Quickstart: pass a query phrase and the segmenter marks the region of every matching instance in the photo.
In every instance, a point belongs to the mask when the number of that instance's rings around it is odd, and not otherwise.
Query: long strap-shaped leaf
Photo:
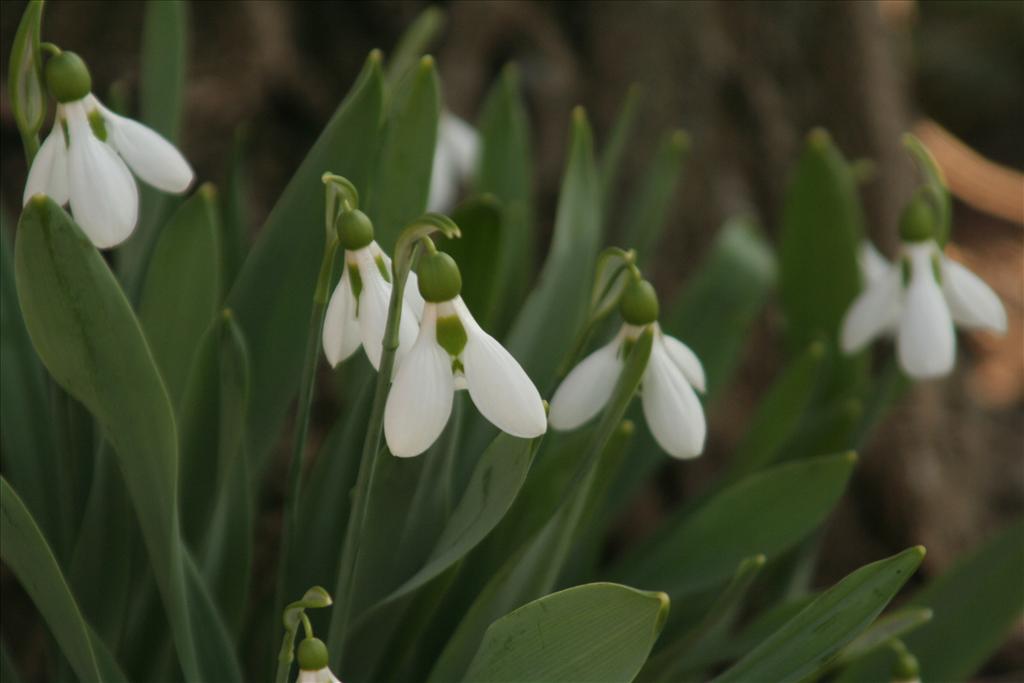
[[[3,538],[0,550],[4,563],[14,572],[46,621],[77,676],[87,683],[114,683],[128,680],[119,671],[111,655],[94,635],[83,617],[54,556],[41,531],[27,508],[5,479],[0,478],[0,532]]]
[[[238,677],[230,642],[219,642],[221,651],[214,661],[199,660],[189,606],[189,589],[186,579],[184,550],[179,529],[177,497],[177,436],[170,402],[138,322],[108,266],[68,214],[47,197],[37,196],[28,203],[20,220],[16,246],[16,283],[27,327],[38,354],[57,382],[91,411],[114,449],[135,509],[171,627],[182,670],[189,680],[203,680],[226,667]]]

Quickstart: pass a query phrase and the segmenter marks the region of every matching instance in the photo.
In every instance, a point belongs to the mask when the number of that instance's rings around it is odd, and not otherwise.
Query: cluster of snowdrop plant
[[[667,134],[631,193],[621,197],[618,170],[641,100],[634,90],[597,154],[586,113],[576,108],[550,246],[539,252],[532,177],[530,126],[514,64],[500,73],[472,125],[443,110],[435,62],[421,53],[436,39],[443,15],[428,9],[386,60],[374,50],[263,224],[248,238],[243,137],[238,138],[220,189],[195,177],[180,144],[188,14],[185,2],[147,3],[137,97],[97,97],[86,54],[41,42],[42,2],[27,7],[10,53],[9,102],[24,143],[27,179],[13,250],[3,234],[2,556],[53,638],[40,640],[51,680],[114,681],[666,681],[962,681],[982,664],[1021,613],[1024,523],[1000,531],[948,573],[920,584],[887,610],[925,554],[916,546],[859,568],[831,587],[812,583],[824,522],[842,497],[871,430],[916,379],[948,374],[955,361],[954,326],[1005,329],[1003,307],[983,282],[943,254],[950,227],[949,195],[927,150],[907,137],[922,183],[898,227],[904,246],[891,265],[868,248],[853,168],[823,130],[811,132],[795,168],[773,245],[747,216],[729,220],[671,300],[651,284],[668,278],[651,259],[666,222],[689,142],[681,131]],[[756,319],[776,306],[785,361],[731,450],[709,430]],[[663,518],[657,531],[607,554],[608,530],[660,469],[706,454],[721,476],[706,491]],[[5,632],[4,679],[30,656]],[[261,562],[254,562],[258,516],[280,519],[280,535],[260,536]],[[885,334],[897,340],[870,356],[864,346]]]

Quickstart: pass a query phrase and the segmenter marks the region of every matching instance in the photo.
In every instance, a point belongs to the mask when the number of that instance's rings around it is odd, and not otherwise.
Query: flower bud
[[[336,228],[340,244],[344,249],[352,251],[364,248],[374,240],[374,229],[371,221],[367,215],[356,209],[348,211],[343,211],[336,221]]]
[[[317,671],[328,667],[328,651],[326,645],[322,640],[315,638],[306,638],[300,642],[298,649],[298,661],[300,669],[310,671]]]
[[[647,280],[635,279],[626,286],[619,303],[620,314],[628,324],[640,326],[655,322],[658,318],[659,306],[656,291]]]
[[[460,294],[462,283],[461,276],[458,266],[451,256],[443,252],[426,253],[421,257],[417,271],[419,289],[422,296],[427,302],[436,303],[450,301]]]
[[[45,77],[48,88],[56,100],[61,103],[73,102],[82,99],[91,92],[91,76],[85,63],[76,53],[65,51],[51,57],[45,65]]]
[[[900,234],[903,241],[908,242],[917,242],[934,239],[937,217],[934,209],[924,191],[918,191],[904,209],[900,221]]]

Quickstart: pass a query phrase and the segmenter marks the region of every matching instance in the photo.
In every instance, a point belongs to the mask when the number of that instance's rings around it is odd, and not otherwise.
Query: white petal
[[[481,328],[475,321],[459,296],[452,301],[466,330],[468,339],[461,357],[470,396],[480,413],[493,424],[503,431],[519,438],[534,438],[546,432],[547,421],[542,401],[538,391],[529,377],[512,355],[498,342]]]
[[[458,192],[458,179],[454,172],[453,165],[450,154],[445,147],[439,145],[435,150],[435,154],[433,159],[427,206],[427,211],[439,213],[447,213],[454,207]]]
[[[395,456],[408,457],[420,454],[432,445],[442,433],[451,413],[454,390],[451,356],[436,342],[436,305],[426,307],[417,340],[403,360],[397,371],[387,399],[384,418],[384,432],[389,449]]]
[[[333,673],[329,668],[325,668],[314,671],[300,669],[296,683],[342,683]]]
[[[645,418],[652,434],[661,448],[674,457],[681,458],[697,457],[702,452],[706,436],[706,425],[703,410],[699,400],[681,372],[661,345],[655,344],[652,348],[642,386],[642,401]]]
[[[361,342],[358,322],[356,316],[356,300],[352,292],[347,263],[341,277],[330,299],[325,315],[322,338],[324,352],[332,367],[345,360],[359,347]]]
[[[128,237],[136,225],[138,214],[138,191],[134,180],[124,163],[112,148],[94,136],[90,127],[84,107],[80,101],[64,105],[69,128],[68,175],[71,210],[76,221],[97,247],[108,248],[117,245]]]
[[[930,254],[935,253],[930,245],[912,245],[907,250],[911,263],[911,279],[904,296],[902,319],[900,323],[897,340],[897,351],[900,364],[909,376],[920,379],[939,377],[947,374],[952,370],[955,360],[955,337],[952,319],[941,289],[934,276]]]
[[[425,302],[419,290],[418,279],[415,272],[410,271],[404,292],[404,297],[406,305],[410,308],[415,316],[417,321],[422,319]]]
[[[107,127],[110,143],[139,178],[150,185],[166,192],[179,194],[186,191],[194,179],[194,173],[188,162],[174,145],[152,129],[131,119],[114,114],[93,98],[103,115]]]
[[[1006,312],[998,296],[985,282],[961,264],[942,257],[943,291],[954,321],[963,327],[989,329],[1003,334],[1007,328],[1007,319]]]
[[[691,349],[678,339],[661,333],[660,328],[655,343],[662,343],[669,357],[682,373],[690,385],[702,394],[706,389],[706,379],[704,370],[699,359]]]
[[[439,126],[439,144],[447,149],[449,153],[449,163],[452,165],[455,177],[461,181],[467,179],[473,175],[475,171],[480,146],[478,133],[471,125],[462,119],[446,111],[442,115]]]
[[[858,262],[862,277],[865,286],[870,286],[882,278],[885,274],[889,272],[891,265],[874,246],[869,240],[863,240],[860,245],[858,252]]]
[[[23,198],[23,205],[28,203],[29,199],[36,194],[47,194],[56,204],[63,205],[68,202],[69,196],[67,170],[67,150],[63,128],[59,120],[59,111],[53,129],[42,144],[33,160],[26,182]]]
[[[901,275],[899,268],[890,267],[888,272],[861,292],[848,309],[843,319],[841,331],[841,347],[845,353],[853,353],[858,351],[879,335],[893,329],[898,323],[900,304],[899,294]]]
[[[573,368],[557,389],[550,403],[549,421],[552,427],[559,430],[569,430],[577,428],[595,416],[604,406],[610,398],[623,365],[617,355],[623,339],[621,333],[609,343],[591,353]]]
[[[354,252],[362,282],[362,290],[359,295],[358,316],[360,336],[364,350],[374,368],[379,368],[383,337],[386,326],[388,309],[390,304],[391,284],[384,279],[376,263],[373,252],[369,249],[363,248]],[[406,305],[400,318],[398,358],[400,358],[415,342],[417,334],[416,319]]]

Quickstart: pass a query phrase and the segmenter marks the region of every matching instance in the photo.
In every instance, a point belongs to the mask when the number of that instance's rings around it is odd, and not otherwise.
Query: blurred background
[[[684,128],[693,142],[652,275],[666,300],[688,280],[726,217],[752,213],[770,238],[777,235],[784,191],[808,130],[823,125],[848,158],[871,160],[873,173],[862,188],[869,232],[884,252],[894,253],[898,214],[919,180],[899,141],[903,131],[914,131],[931,147],[955,194],[952,253],[993,286],[1006,306],[1011,324],[1008,335],[964,334],[956,373],[945,381],[912,386],[866,448],[849,494],[827,526],[817,580],[827,584],[865,563],[919,542],[929,549],[918,581],[941,572],[1024,508],[1024,142],[1024,2],[863,1],[859,2],[440,2],[449,20],[436,48],[446,108],[472,122],[492,81],[509,60],[518,63],[533,130],[537,235],[542,246],[551,232],[572,106],[585,105],[602,145],[632,83],[642,87],[640,116],[619,180],[627,191],[638,178],[667,130]],[[389,50],[427,2],[194,2],[182,149],[202,179],[221,180],[238,131],[243,131],[250,187],[247,221],[254,235],[288,179],[351,84],[370,48]],[[695,463],[669,463],[618,523],[608,552],[649,532],[674,504],[702,489],[728,459],[757,399],[781,367],[781,319],[770,303],[756,325],[732,384],[714,399],[707,453]],[[117,88],[130,104],[136,96],[142,3],[48,1],[43,37],[87,57],[98,95]],[[7,215],[17,215],[26,170],[6,91],[6,60],[2,106],[2,198]],[[258,560],[268,568],[255,590],[271,590],[282,476],[267,478]],[[1018,627],[1012,639],[987,666],[978,680],[1009,681],[1024,677],[1024,628]],[[30,652],[42,635],[10,622],[26,612],[5,605],[3,631]],[[0,7],[4,60],[25,3],[6,0]],[[326,391],[313,414],[321,435],[337,408]],[[5,599],[23,600],[11,576],[3,575]]]

